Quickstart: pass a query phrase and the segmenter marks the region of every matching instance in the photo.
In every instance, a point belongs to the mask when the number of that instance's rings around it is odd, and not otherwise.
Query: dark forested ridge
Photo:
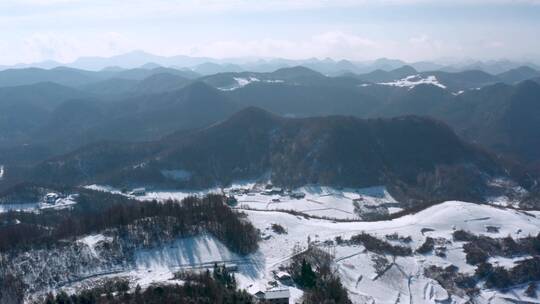
[[[364,120],[352,117],[340,116],[298,119],[283,118],[256,108],[249,108],[234,115],[227,121],[202,130],[174,134],[159,141],[140,144],[109,143],[89,146],[70,154],[46,161],[26,172],[21,171],[19,178],[42,182],[63,184],[104,183],[122,186],[149,185],[175,187],[208,187],[218,184],[225,185],[236,179],[257,178],[268,172],[272,172],[272,180],[275,184],[292,187],[313,183],[336,186],[364,187],[383,184],[394,186],[405,197],[438,197],[442,199],[457,199],[480,200],[485,189],[485,176],[506,174],[504,166],[489,154],[459,139],[449,127],[442,123],[431,119],[412,116],[398,118]],[[189,173],[180,179],[166,172],[181,170]],[[472,182],[476,187],[467,187]]]
[[[530,67],[519,67],[494,76],[479,70],[450,72],[436,71],[418,71],[410,66],[375,71],[365,74],[344,73],[331,77],[305,67],[298,66],[278,69],[272,72],[228,72],[200,77],[188,71],[160,67],[92,72],[74,69],[58,68],[50,70],[28,69],[0,71],[0,108],[6,114],[0,117],[0,163],[25,165],[69,152],[81,146],[103,140],[126,141],[156,140],[175,131],[204,127],[225,119],[243,107],[255,106],[281,115],[298,117],[336,115],[352,115],[363,118],[392,117],[411,114],[435,117],[449,124],[460,136],[534,168],[538,165],[537,121],[538,85],[532,80],[538,78],[538,71]],[[409,87],[382,84],[399,81],[410,76],[425,79],[433,76],[440,85],[420,84]],[[239,85],[238,80],[248,83]]]

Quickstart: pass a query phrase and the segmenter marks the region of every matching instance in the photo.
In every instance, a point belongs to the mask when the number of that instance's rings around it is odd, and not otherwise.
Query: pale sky
[[[70,62],[81,56],[111,56],[135,50],[141,50],[160,55],[179,55],[206,56],[218,58],[239,57],[280,57],[298,59],[314,57],[359,60],[367,60],[383,57],[395,58],[411,61],[451,58],[540,60],[540,0],[263,0],[6,0],[0,0],[0,64],[28,63],[51,59],[63,62]]]

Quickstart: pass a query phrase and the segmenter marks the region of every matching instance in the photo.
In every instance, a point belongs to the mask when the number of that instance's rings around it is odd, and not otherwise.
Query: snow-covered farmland
[[[189,195],[203,195],[210,192],[217,192],[235,196],[238,201],[236,207],[246,213],[248,218],[261,233],[260,250],[248,256],[237,256],[212,237],[206,236],[178,240],[165,247],[138,251],[136,255],[136,268],[122,273],[138,284],[147,285],[156,282],[174,282],[173,273],[178,270],[203,268],[216,262],[238,264],[238,269],[236,274],[240,287],[253,293],[268,288],[276,283],[276,273],[289,263],[296,249],[306,249],[309,245],[319,247],[333,254],[336,270],[354,303],[461,303],[467,300],[467,295],[454,294],[444,288],[436,281],[426,276],[425,269],[433,265],[442,267],[455,266],[460,273],[471,275],[475,272],[476,267],[466,263],[466,256],[463,247],[464,243],[453,239],[452,234],[457,230],[469,231],[475,234],[499,238],[509,236],[516,239],[538,234],[540,226],[540,212],[526,212],[502,206],[452,201],[445,202],[416,213],[389,220],[368,222],[359,220],[355,213],[353,201],[359,201],[376,206],[383,205],[398,209],[399,205],[382,186],[365,189],[337,189],[315,186],[299,188],[289,192],[252,183],[245,183],[222,189],[212,189],[204,191],[161,191],[147,192],[137,199],[180,199]],[[428,236],[436,240],[436,250],[425,254],[415,253],[409,256],[395,256],[368,251],[364,246],[345,242],[338,243],[336,238],[346,240],[361,233],[366,233],[393,244],[410,247],[413,251],[421,246]],[[524,296],[524,286],[518,286],[505,293],[483,288],[474,300],[479,303],[496,303],[523,302],[538,303],[538,299],[532,299]],[[524,257],[507,258],[501,257],[491,257],[489,262],[496,266],[511,267]],[[290,286],[291,296],[290,303],[294,303],[303,295],[300,290]],[[113,188],[93,186],[91,188],[115,192]],[[279,232],[272,228],[276,225],[281,226],[285,232]],[[302,213],[292,214],[286,210],[294,210]],[[357,221],[342,221],[346,219]]]
[[[233,196],[238,200],[237,209],[272,210],[290,210],[303,213],[315,217],[323,217],[342,220],[359,220],[372,214],[385,215],[397,212],[402,210],[399,203],[393,198],[383,186],[364,188],[349,188],[339,189],[314,185],[304,187],[289,191],[277,188],[266,189],[262,185],[254,183],[238,183],[226,188],[217,188],[202,190],[184,190],[180,191],[154,190],[146,191],[143,195],[135,196],[139,200],[180,200],[191,195],[200,196],[210,193],[222,193]],[[120,190],[107,186],[91,185],[86,188],[101,191],[122,194]]]
[[[295,190],[289,195],[280,193],[270,194],[263,192],[254,192],[236,195],[238,202],[239,208],[244,209],[269,210],[292,210],[316,217],[324,217],[338,219],[359,220],[359,211],[369,212],[367,209],[386,208],[388,212],[393,212],[401,210],[398,202],[391,197],[384,187],[376,187],[357,189],[342,189],[340,190],[328,187],[314,186],[307,186]]]
[[[295,245],[306,246],[308,238],[313,242],[322,246],[325,242],[339,236],[346,239],[358,233],[365,232],[384,239],[386,235],[397,233],[402,236],[411,236],[412,240],[409,246],[414,249],[421,245],[426,236],[450,240],[446,245],[446,257],[440,257],[433,254],[422,255],[418,254],[408,257],[398,257],[386,256],[392,266],[381,275],[377,274],[373,260],[378,255],[367,251],[361,246],[341,245],[332,245],[331,250],[335,252],[335,258],[340,276],[348,290],[354,303],[437,303],[447,301],[451,302],[465,300],[454,298],[450,301],[448,293],[435,281],[424,276],[422,271],[427,265],[457,266],[462,273],[474,273],[474,267],[465,263],[465,255],[462,249],[463,242],[453,242],[451,234],[458,229],[472,231],[479,234],[487,234],[486,226],[497,226],[501,229],[496,233],[488,233],[493,237],[503,237],[509,235],[516,238],[538,233],[540,220],[533,215],[514,210],[454,201],[450,201],[430,208],[413,215],[408,215],[391,221],[338,223],[320,219],[309,219],[280,212],[270,211],[246,211],[253,224],[270,237],[265,238],[261,243],[261,249],[266,261],[266,277],[281,264],[286,263]],[[517,299],[519,295],[503,294],[492,291],[484,291],[479,298],[481,303],[489,303],[488,299],[500,300],[504,297]],[[287,234],[275,234],[268,228],[273,224],[278,224],[286,228]]]

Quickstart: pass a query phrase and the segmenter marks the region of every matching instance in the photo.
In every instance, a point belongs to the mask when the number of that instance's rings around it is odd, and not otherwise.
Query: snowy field
[[[247,211],[250,219],[255,226],[270,236],[261,242],[261,249],[266,261],[266,277],[282,263],[286,263],[295,244],[306,247],[308,236],[312,242],[321,244],[325,241],[332,240],[337,236],[347,239],[356,234],[365,232],[383,239],[389,234],[397,233],[401,236],[409,236],[413,239],[409,245],[412,249],[419,247],[427,236],[451,240],[453,231],[461,229],[496,237],[504,237],[509,235],[516,238],[538,233],[540,225],[540,221],[537,217],[513,210],[455,201],[450,201],[427,209],[414,215],[409,215],[391,221],[371,222],[337,223],[325,220],[307,219],[280,212],[266,211]],[[454,298],[449,301],[447,292],[435,281],[425,277],[423,273],[424,266],[433,265],[445,266],[456,265],[462,273],[474,273],[474,267],[465,263],[465,255],[462,249],[463,242],[451,242],[446,245],[447,257],[441,257],[431,254],[396,258],[393,265],[382,276],[377,276],[372,261],[376,254],[365,251],[362,246],[336,246],[331,248],[335,253],[335,258],[340,276],[355,303],[438,303],[464,300]],[[492,291],[482,291],[480,303],[507,302],[502,298],[521,299],[518,292],[503,294]],[[269,227],[274,223],[282,226],[287,230],[287,234],[279,235],[272,233]],[[511,266],[515,261],[502,258],[495,258],[497,264]],[[486,226],[496,226],[500,228],[498,233],[486,233]],[[426,227],[433,231],[421,233]],[[386,256],[390,262],[394,259],[390,256]]]
[[[340,190],[328,187],[313,186],[299,188],[293,191],[295,193],[302,193],[305,197],[297,199],[287,195],[267,195],[263,193],[250,193],[236,196],[240,208],[246,209],[269,210],[292,210],[304,213],[312,216],[339,219],[360,220],[359,216],[355,211],[354,201],[356,200],[361,207],[369,205],[373,207],[386,206],[392,209],[388,212],[395,212],[400,210],[399,203],[390,196],[384,187],[376,187],[356,189],[347,188]]]
[[[241,287],[253,293],[259,290],[264,290],[276,281],[275,274],[281,265],[287,265],[293,254],[293,248],[307,248],[308,241],[334,254],[337,270],[354,303],[463,303],[465,299],[450,295],[435,281],[424,276],[423,269],[430,265],[447,266],[456,265],[462,273],[474,273],[474,267],[465,263],[465,255],[462,248],[463,242],[452,241],[452,232],[460,229],[496,237],[510,236],[518,238],[538,233],[540,225],[539,212],[529,213],[493,206],[454,201],[450,201],[429,208],[418,213],[387,221],[369,222],[343,222],[299,216],[260,207],[256,210],[244,210],[250,220],[262,233],[260,248],[256,253],[242,257],[231,252],[220,242],[208,235],[178,240],[164,247],[147,250],[139,250],[136,254],[136,268],[115,275],[129,278],[134,283],[143,286],[160,282],[179,283],[173,279],[174,272],[181,270],[193,270],[210,268],[215,262],[238,265],[236,277]],[[412,238],[408,245],[414,250],[422,244],[427,236],[445,239],[446,257],[430,254],[399,257],[385,256],[391,265],[381,274],[376,271],[374,260],[382,256],[367,251],[360,245],[327,245],[327,241],[333,241],[337,236],[346,239],[363,231],[384,240],[387,235],[396,233],[400,236]],[[478,303],[506,303],[524,301],[538,304],[538,300],[523,297],[522,286],[506,294],[484,289],[478,299]],[[490,263],[510,268],[520,258],[491,258]],[[90,247],[107,240],[105,236],[93,235],[79,240]],[[345,200],[348,195],[360,195],[355,191],[344,190],[337,194],[333,192],[328,197],[328,205],[334,197]],[[295,303],[302,295],[302,291],[291,287],[291,303]],[[286,234],[277,234],[271,228],[273,224],[279,224],[286,230]],[[90,283],[93,279],[66,287],[66,290],[75,289]],[[295,201],[308,206],[310,196],[306,195],[304,199]],[[498,227],[498,232],[488,232],[486,227]],[[327,194],[328,190],[311,190],[312,195],[318,191]],[[381,189],[371,189],[381,195]],[[336,206],[345,205],[345,202],[338,202]],[[398,241],[390,241],[396,244],[404,245]],[[294,202],[282,202],[287,205]]]
[[[399,204],[387,191],[383,186],[356,189],[350,188],[338,189],[320,186],[307,186],[293,190],[288,193],[284,191],[280,193],[275,193],[256,183],[238,183],[226,188],[218,188],[196,191],[183,190],[179,191],[148,191],[143,195],[132,197],[142,200],[155,200],[162,201],[170,199],[175,200],[181,200],[189,196],[202,196],[209,193],[221,193],[234,196],[238,202],[236,208],[241,209],[270,210],[291,210],[299,212],[315,217],[323,217],[342,220],[360,220],[359,214],[355,210],[354,200],[356,201],[361,213],[378,212],[385,214],[391,214],[402,210]],[[90,185],[86,188],[101,191],[122,194],[119,190],[109,186]],[[305,197],[295,198],[290,194],[301,194]]]

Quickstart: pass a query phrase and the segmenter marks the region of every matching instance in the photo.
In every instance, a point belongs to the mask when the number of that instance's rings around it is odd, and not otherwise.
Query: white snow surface
[[[189,196],[202,196],[209,193],[222,193],[234,195],[238,201],[238,209],[275,210],[293,210],[317,217],[324,217],[345,220],[358,220],[359,218],[354,209],[353,201],[358,200],[360,206],[378,206],[387,207],[390,213],[401,211],[399,204],[388,192],[384,186],[380,186],[365,188],[350,188],[338,189],[316,185],[306,186],[290,191],[294,193],[303,193],[306,197],[299,199],[292,198],[288,193],[266,195],[260,184],[253,182],[239,182],[225,188],[213,188],[202,190],[160,190],[148,191],[143,195],[134,197],[140,200],[156,200],[161,201],[170,200],[181,200]],[[122,194],[119,190],[109,186],[90,185],[86,188],[101,191]],[[236,190],[244,190],[249,193],[235,193]]]
[[[246,257],[241,257],[232,253],[220,242],[209,236],[203,236],[178,240],[166,248],[138,251],[137,256],[137,268],[127,274],[143,286],[155,282],[170,282],[174,271],[188,267],[204,266],[214,262],[234,263],[240,265],[236,276],[240,287],[254,293],[259,290],[266,290],[281,266],[289,264],[294,247],[307,248],[308,239],[315,245],[334,253],[337,272],[354,303],[464,303],[466,299],[450,294],[435,281],[424,276],[424,269],[431,265],[444,266],[455,265],[461,273],[472,274],[476,268],[466,263],[463,242],[453,241],[452,233],[460,229],[497,238],[509,235],[515,239],[537,234],[540,227],[540,212],[524,212],[502,206],[483,205],[457,201],[444,202],[419,212],[391,220],[371,222],[354,221],[350,222],[293,215],[276,209],[292,209],[312,215],[318,215],[343,219],[354,218],[352,199],[361,198],[374,204],[397,204],[382,186],[365,189],[335,189],[317,186],[303,187],[293,191],[305,193],[305,198],[293,199],[284,195],[264,195],[255,183],[247,184],[243,183],[223,189],[214,189],[198,192],[151,192],[138,199],[166,198],[180,198],[194,194],[202,195],[211,192],[233,193],[238,200],[238,206],[262,234],[258,251]],[[402,257],[385,256],[391,266],[382,274],[377,276],[373,259],[379,255],[367,251],[361,245],[336,245],[328,247],[325,243],[339,237],[346,239],[363,232],[368,233],[384,240],[387,235],[396,233],[404,237],[411,236],[412,242],[389,241],[393,243],[418,248],[428,236],[438,240],[437,246],[445,248],[447,256],[443,257],[431,253]],[[505,303],[523,301],[538,303],[538,299],[531,299],[522,295],[525,287],[519,286],[506,293],[483,289],[476,299],[477,303]],[[521,257],[512,259],[495,257],[490,260],[495,265],[511,268]],[[302,291],[291,287],[291,304],[302,297]],[[272,224],[278,224],[285,228],[287,234],[277,234],[271,229]],[[499,227],[499,232],[486,232],[488,226]],[[109,187],[91,186],[96,189],[116,190]],[[250,190],[246,195],[241,190]]]
[[[40,210],[51,209],[59,210],[62,209],[70,208],[77,203],[74,197],[70,195],[64,198],[59,198],[54,204],[50,204],[43,202],[31,202],[27,203],[7,204],[0,204],[0,213],[3,213],[11,211],[26,212],[39,212]]]
[[[233,78],[236,83],[236,84],[230,87],[220,88],[219,89],[223,91],[231,91],[244,87],[253,82],[260,82],[260,80],[258,78],[254,77],[249,77],[245,78],[241,77],[233,77]]]
[[[239,89],[244,87],[250,84],[255,82],[274,83],[282,83],[286,82],[284,80],[276,79],[260,79],[256,77],[251,76],[249,77],[233,77],[235,84],[234,84],[230,86],[217,88],[220,90],[225,91],[231,91]]]
[[[2,165],[0,165],[0,180],[3,179],[5,173],[4,166]]]
[[[306,197],[299,199],[294,199],[287,195],[266,195],[261,192],[250,193],[236,196],[240,208],[245,209],[249,208],[253,209],[274,210],[291,210],[298,211],[313,216],[353,220],[359,218],[354,209],[353,200],[361,200],[359,204],[364,205],[381,206],[386,204],[392,206],[398,206],[399,204],[387,191],[383,186],[353,189],[354,188],[337,189],[329,187],[319,186],[314,185],[312,186],[307,186],[293,190],[294,193],[303,193]],[[393,212],[401,210],[400,208],[395,208]]]
[[[173,268],[185,268],[198,267],[204,264],[212,264],[215,262],[232,262],[240,260],[242,258],[227,249],[227,247],[213,237],[208,235],[184,238],[176,240],[176,241],[164,248],[147,249],[136,252],[136,264],[138,269]]]
[[[402,87],[406,87],[410,89],[414,88],[418,85],[425,84],[433,85],[441,88],[446,89],[446,86],[440,83],[435,76],[431,75],[424,78],[420,75],[411,75],[402,79],[390,82],[377,83],[382,85]]]
[[[287,261],[295,244],[306,246],[307,238],[320,244],[337,236],[347,239],[363,231],[384,239],[386,234],[397,233],[402,236],[412,236],[411,246],[413,250],[422,244],[425,237],[421,232],[422,228],[430,228],[435,231],[424,233],[434,238],[443,237],[452,241],[451,233],[458,228],[481,234],[485,231],[485,225],[501,226],[499,233],[489,235],[495,237],[503,237],[509,235],[516,238],[538,233],[540,222],[538,218],[519,211],[455,201],[449,201],[412,215],[408,215],[391,221],[338,223],[326,220],[308,219],[276,211],[246,211],[251,221],[256,227],[271,237],[262,240],[260,249],[266,260],[267,278],[270,270]],[[447,245],[447,257],[443,258],[430,254],[396,258],[395,263],[385,274],[377,278],[372,261],[373,254],[365,251],[362,246],[336,246],[334,250],[340,276],[354,303],[393,303],[397,302],[418,303],[440,303],[448,298],[448,293],[436,282],[423,275],[423,268],[428,265],[448,266],[452,264],[458,267],[461,273],[474,273],[474,267],[466,264],[461,242],[453,242]],[[289,232],[283,235],[275,235],[269,228],[274,222],[282,226]],[[502,294],[493,292],[487,297],[500,298]],[[459,302],[464,299],[457,299],[454,295],[453,300]],[[392,257],[386,257],[392,262]]]
[[[108,242],[112,241],[112,238],[104,236],[103,234],[96,234],[92,235],[89,235],[79,239],[78,242],[79,242],[87,246],[92,254],[97,257],[98,257],[98,255],[95,249],[96,245],[101,242]]]

